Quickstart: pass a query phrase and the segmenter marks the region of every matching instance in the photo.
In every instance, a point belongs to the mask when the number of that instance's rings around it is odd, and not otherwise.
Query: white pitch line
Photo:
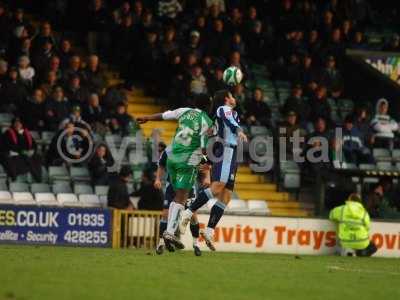
[[[395,275],[400,276],[400,272],[391,272],[375,270],[359,269],[353,269],[345,268],[338,266],[327,266],[328,270],[340,271],[349,272],[363,273],[376,274]]]

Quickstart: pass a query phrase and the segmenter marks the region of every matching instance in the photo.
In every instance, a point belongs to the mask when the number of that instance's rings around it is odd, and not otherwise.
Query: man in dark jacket
[[[118,178],[110,185],[108,193],[108,206],[113,208],[120,209],[125,209],[132,210],[133,206],[129,198],[130,196],[128,192],[127,184],[132,174],[131,169],[127,166],[123,166],[120,171]]]
[[[247,103],[246,108],[246,121],[249,126],[262,126],[271,127],[271,112],[268,104],[264,102],[262,90],[256,87],[253,94],[253,98]]]
[[[342,144],[343,154],[346,162],[359,164],[360,163],[373,163],[374,161],[370,151],[364,144],[365,138],[359,130],[358,128],[354,127],[353,123],[353,119],[350,115],[345,118],[343,132],[343,146]]]
[[[46,129],[46,118],[45,97],[42,89],[38,88],[33,91],[32,96],[27,99],[25,103],[26,111],[30,113],[21,113],[21,117],[26,125],[29,129],[38,131],[42,131]]]
[[[141,185],[139,190],[133,193],[133,196],[139,197],[138,209],[143,210],[162,210],[163,206],[163,195],[160,189],[156,189],[154,186],[154,176],[150,170],[148,170],[143,173],[142,178]]]
[[[57,130],[60,123],[69,116],[71,109],[70,103],[69,103],[68,99],[64,96],[64,92],[61,86],[57,86],[59,87],[55,87],[52,93],[52,97],[46,102],[46,115],[48,124],[50,130]]]
[[[291,96],[287,99],[283,107],[282,108],[282,114],[286,115],[289,111],[293,111],[297,113],[299,118],[299,122],[304,122],[308,120],[309,112],[309,106],[305,100],[302,96],[303,94],[303,90],[301,86],[299,85],[295,85],[292,90]]]
[[[90,172],[92,180],[92,185],[108,185],[109,179],[108,167],[110,167],[114,164],[114,160],[106,145],[101,143],[96,149],[93,156],[88,164],[88,168]]]

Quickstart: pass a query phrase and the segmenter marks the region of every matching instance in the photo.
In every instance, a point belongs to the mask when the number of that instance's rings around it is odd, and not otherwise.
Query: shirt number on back
[[[181,126],[183,127],[180,127],[175,137],[175,142],[176,142],[184,146],[188,146],[191,144],[193,133],[194,135],[194,130],[193,130],[190,128],[185,126]]]

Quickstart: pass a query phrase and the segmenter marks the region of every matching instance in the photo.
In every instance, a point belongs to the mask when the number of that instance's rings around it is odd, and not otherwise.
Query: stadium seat
[[[44,145],[48,145],[50,144],[52,140],[55,135],[55,133],[51,131],[43,131],[41,137],[41,141]]]
[[[32,137],[35,141],[39,141],[40,140],[40,136],[39,132],[35,131],[30,131]]]
[[[103,185],[96,185],[94,189],[95,189],[95,194],[98,196],[106,196],[108,194],[109,186]]]
[[[98,196],[100,204],[101,207],[106,208],[108,205],[108,199],[107,195],[100,195],[102,196]]]
[[[286,189],[299,189],[300,187],[301,181],[301,177],[299,173],[285,173],[283,177],[283,187]]]
[[[90,185],[82,184],[75,184],[74,187],[74,193],[78,195],[85,194],[93,194],[93,189]]]
[[[33,194],[40,193],[47,193],[51,192],[51,190],[50,185],[43,183],[33,183],[32,185],[31,183],[30,189]]]
[[[14,201],[10,192],[8,191],[0,191],[0,204],[13,204],[14,202]]]
[[[8,187],[6,181],[0,180],[0,191],[8,191]]]
[[[13,115],[8,113],[0,113],[0,126],[3,127],[10,126],[11,124],[12,118],[13,120]]]
[[[243,200],[237,199],[232,199],[229,203],[227,207],[227,212],[234,214],[245,214],[249,212],[247,204],[247,202]]]
[[[17,182],[11,182],[9,185],[10,192],[29,192],[29,185],[27,183]]]
[[[394,167],[390,161],[389,162],[387,161],[378,161],[377,164],[377,169],[380,171],[393,171],[395,170]]]
[[[52,191],[54,194],[65,193],[72,193],[72,190],[69,182],[57,182],[52,185]]]
[[[36,202],[30,192],[13,192],[12,196],[16,204],[21,205],[36,205]]]
[[[4,169],[2,165],[0,163],[0,178],[7,178],[7,174]]]
[[[89,194],[83,194],[79,195],[79,201],[81,205],[81,206],[88,207],[98,207],[102,206],[100,204],[99,198],[97,195]]]
[[[22,183],[28,183],[28,174],[21,174],[17,176],[15,182]]]
[[[250,135],[254,137],[255,136],[260,136],[260,135],[264,136],[268,136],[270,133],[270,132],[267,127],[263,126],[251,126],[250,129]]]
[[[51,182],[53,182],[57,180],[69,181],[70,179],[69,173],[67,168],[63,166],[50,166],[49,169],[49,178]]]
[[[373,149],[373,156],[376,161],[391,161],[392,157],[389,149],[381,148],[377,148]]]
[[[393,161],[397,162],[400,161],[400,149],[393,149],[392,152],[392,157]]]
[[[268,208],[267,202],[263,200],[248,200],[247,205],[248,203],[248,209],[250,214],[255,215],[266,215],[270,213],[270,211]]]
[[[396,166],[397,171],[400,171],[400,162],[397,162],[395,168]]]
[[[49,206],[58,206],[59,204],[56,199],[55,195],[52,193],[36,193],[35,196],[36,202],[38,205]]]
[[[61,193],[57,195],[57,201],[60,205],[65,206],[70,206],[75,207],[80,206],[80,204],[76,195],[71,193]]]
[[[351,163],[343,162],[342,164],[342,168],[348,170],[354,170],[358,169],[357,165],[355,163]]]
[[[70,170],[70,176],[72,181],[77,182],[90,182],[90,175],[88,169],[83,167],[71,167]]]
[[[360,170],[369,171],[376,170],[376,165],[372,164],[360,164],[359,167]]]
[[[280,161],[280,166],[281,172],[287,173],[288,172],[296,173],[300,173],[300,169],[298,165],[295,161]]]

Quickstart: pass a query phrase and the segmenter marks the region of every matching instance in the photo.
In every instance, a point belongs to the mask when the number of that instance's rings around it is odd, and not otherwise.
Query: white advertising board
[[[215,243],[217,251],[240,252],[252,252],[275,253],[298,254],[323,255],[333,254],[337,251],[336,242],[335,224],[328,220],[318,219],[290,218],[263,217],[249,216],[223,216],[218,227],[215,229]],[[396,257],[400,257],[400,223],[373,222],[371,228],[371,239],[375,242],[379,249],[375,256]],[[192,245],[192,238],[189,228],[182,239],[187,249],[191,249]],[[199,215],[199,221],[202,228],[208,223],[208,215]],[[203,250],[207,250],[205,244],[201,243]]]

